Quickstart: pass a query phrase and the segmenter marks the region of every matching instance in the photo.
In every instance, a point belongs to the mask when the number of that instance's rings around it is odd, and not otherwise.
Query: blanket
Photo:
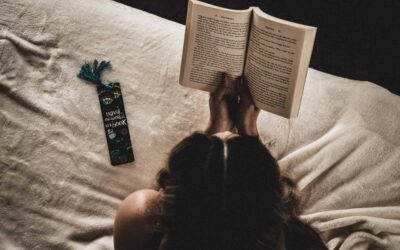
[[[205,127],[208,119],[208,93],[179,86],[178,80],[184,33],[184,26],[108,0],[0,0],[0,249],[112,249],[113,221],[118,205],[130,192],[152,185],[156,171],[165,166],[165,161],[172,146],[189,134]],[[330,249],[398,249],[400,242],[400,97],[372,83],[341,78],[309,68],[299,117],[290,120],[265,112],[261,113],[258,123],[261,138],[277,159],[282,170],[292,175],[302,193],[301,205],[302,219],[317,229]],[[114,69],[103,74],[104,79],[121,83],[136,162],[113,168],[110,163],[96,88],[77,78],[76,74],[82,64],[95,58],[112,60]]]

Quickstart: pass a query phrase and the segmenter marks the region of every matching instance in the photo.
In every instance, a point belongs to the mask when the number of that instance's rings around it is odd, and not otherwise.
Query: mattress
[[[117,207],[129,193],[154,184],[154,174],[165,165],[165,161],[172,146],[190,133],[204,129],[208,119],[208,93],[182,87],[178,81],[184,34],[184,26],[127,6],[106,0],[0,0],[0,249],[113,249],[113,222]],[[317,229],[330,249],[397,249],[400,244],[400,129],[400,97],[370,82],[346,79],[327,74],[310,68],[307,77],[299,117],[290,120],[265,112],[261,113],[258,123],[261,139],[277,159],[282,171],[290,172],[302,193],[301,205],[302,219]],[[81,65],[94,59],[112,60],[113,69],[105,72],[104,80],[120,81],[136,162],[113,168],[110,163],[96,88],[75,77]]]

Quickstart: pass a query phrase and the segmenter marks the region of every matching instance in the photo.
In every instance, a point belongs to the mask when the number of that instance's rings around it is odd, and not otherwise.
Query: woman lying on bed
[[[114,244],[116,250],[126,249],[139,250],[212,250],[301,249],[307,250],[327,249],[318,234],[309,226],[300,221],[297,216],[297,200],[294,193],[295,185],[289,178],[281,176],[277,163],[268,150],[258,138],[257,121],[259,110],[254,105],[246,85],[241,78],[238,82],[239,98],[224,95],[230,80],[225,75],[224,82],[216,91],[210,94],[210,122],[204,133],[195,133],[184,139],[173,148],[170,154],[167,166],[159,172],[158,179],[159,190],[140,190],[133,193],[124,200],[116,215],[114,231]]]

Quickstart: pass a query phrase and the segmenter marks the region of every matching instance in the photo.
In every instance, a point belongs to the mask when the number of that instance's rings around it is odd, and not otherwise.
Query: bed
[[[208,116],[208,93],[181,87],[178,80],[184,33],[184,26],[118,3],[106,0],[67,1],[55,0],[0,0],[0,249],[113,249],[113,221],[118,204],[131,192],[152,185],[155,174],[164,164],[170,148],[186,135],[205,127]],[[309,68],[299,117],[289,120],[263,111],[258,122],[261,139],[277,159],[282,170],[291,173],[303,194],[301,202],[302,219],[319,230],[329,249],[398,249],[400,240],[400,97],[371,82],[349,80]],[[96,58],[111,60],[114,68],[105,72],[104,79],[121,83],[136,162],[113,168],[110,163],[96,88],[75,77],[81,65]]]

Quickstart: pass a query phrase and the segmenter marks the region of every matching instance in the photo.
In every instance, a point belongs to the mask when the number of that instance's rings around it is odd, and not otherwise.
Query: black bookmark
[[[77,76],[81,78],[97,84],[97,88],[102,115],[111,163],[114,166],[132,162],[134,161],[133,151],[131,142],[127,119],[125,112],[121,90],[119,83],[102,83],[100,76],[102,71],[107,68],[111,67],[110,62],[103,61],[99,64],[97,60],[95,60],[92,65],[86,64],[83,66]]]

